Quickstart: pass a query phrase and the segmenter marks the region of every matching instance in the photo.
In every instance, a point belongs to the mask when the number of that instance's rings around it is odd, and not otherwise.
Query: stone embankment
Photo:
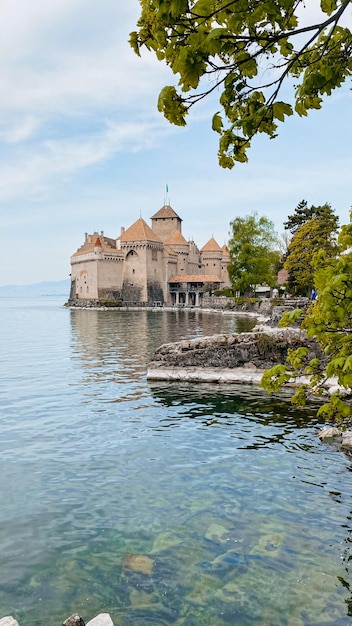
[[[275,326],[281,318],[284,312],[300,308],[305,309],[309,306],[309,298],[285,299],[274,299],[266,298],[253,300],[249,299],[240,303],[233,298],[209,296],[203,297],[203,302],[201,307],[188,307],[179,305],[169,306],[165,305],[159,306],[141,302],[118,302],[102,300],[68,300],[63,306],[71,309],[116,310],[124,311],[129,310],[157,310],[161,311],[178,309],[185,310],[189,309],[207,312],[217,312],[232,315],[247,315],[255,317],[259,320],[264,321],[268,324]]]
[[[259,385],[264,371],[279,363],[285,363],[288,349],[309,346],[307,361],[316,357],[321,360],[323,356],[316,342],[308,339],[299,327],[278,329],[277,325],[284,312],[296,309],[306,309],[309,305],[309,298],[289,299],[265,299],[245,302],[238,306],[233,298],[212,297],[206,299],[206,303],[212,310],[220,308],[224,314],[229,313],[236,315],[251,315],[256,317],[257,322],[262,322],[266,326],[257,326],[249,333],[222,334],[162,345],[156,351],[147,371],[147,380],[170,380],[200,382],[224,382],[252,384]],[[296,386],[298,381],[293,381],[291,386]],[[308,382],[301,378],[298,383]]]
[[[254,384],[259,384],[264,370],[269,369],[279,363],[284,363],[289,348],[309,347],[307,360],[317,357],[321,360],[322,356],[319,346],[313,341],[309,340],[298,328],[286,329],[257,326],[250,333],[220,334],[208,337],[204,337],[161,345],[156,351],[148,369],[147,376],[148,380],[171,380],[221,382],[234,382]]]

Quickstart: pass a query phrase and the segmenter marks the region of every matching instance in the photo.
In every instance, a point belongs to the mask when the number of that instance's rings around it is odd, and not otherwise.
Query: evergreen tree
[[[338,219],[335,216],[330,204],[326,203],[323,205],[316,206],[312,205],[309,208],[306,200],[302,200],[297,206],[293,214],[288,216],[287,220],[284,224],[285,229],[289,231],[294,235],[298,228],[314,217],[320,217],[329,221]]]

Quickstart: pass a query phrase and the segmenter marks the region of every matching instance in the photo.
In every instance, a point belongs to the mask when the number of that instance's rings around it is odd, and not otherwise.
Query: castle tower
[[[182,228],[181,227],[182,220],[181,219],[172,208],[170,205],[165,205],[151,217],[152,224],[152,228],[154,232],[159,238],[163,243],[177,231],[181,232]]]
[[[204,268],[205,274],[209,274],[221,276],[221,263],[223,255],[223,252],[216,240],[212,237],[201,249],[201,257]]]
[[[171,236],[165,241],[165,244],[170,246],[177,254],[177,267],[176,274],[188,274],[189,272],[188,264],[189,256],[189,245],[179,230],[173,232]]]
[[[228,287],[230,286],[230,282],[228,270],[228,266],[230,262],[231,258],[230,257],[230,253],[228,248],[225,243],[222,247],[221,273],[221,277],[223,284],[224,287]]]
[[[163,244],[160,239],[146,223],[141,217],[122,233],[119,239],[120,249],[124,254],[123,284],[122,287],[122,298],[124,302],[135,302],[133,303],[146,302],[150,303],[159,302],[164,302],[164,275],[162,259],[163,257]]]

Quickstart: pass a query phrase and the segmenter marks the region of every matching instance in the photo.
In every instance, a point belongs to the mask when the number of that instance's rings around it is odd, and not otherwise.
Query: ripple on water
[[[0,338],[6,349],[0,398],[2,446],[0,462],[0,604],[3,614],[14,614],[22,623],[55,625],[76,611],[87,620],[100,611],[110,611],[117,626],[153,624],[183,626],[240,626],[347,625],[350,597],[348,568],[351,554],[351,488],[349,459],[316,438],[317,421],[310,407],[300,412],[281,397],[268,398],[254,387],[174,384],[146,384],[146,366],[156,346],[169,340],[235,330],[233,318],[180,310],[171,313],[92,311],[68,311],[47,300],[23,308],[8,302],[1,310]]]

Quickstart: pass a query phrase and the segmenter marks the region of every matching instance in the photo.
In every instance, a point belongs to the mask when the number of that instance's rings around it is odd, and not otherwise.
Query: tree
[[[276,366],[264,374],[261,385],[270,392],[277,390],[291,378],[304,374],[310,376],[310,383],[299,387],[293,398],[293,402],[304,405],[309,394],[322,395],[326,379],[336,377],[339,387],[319,409],[317,414],[336,422],[342,421],[349,425],[352,419],[352,247],[352,221],[347,225],[342,227],[338,238],[339,254],[334,258],[328,257],[323,250],[315,258],[315,267],[314,282],[319,292],[319,298],[310,307],[302,322],[301,327],[307,334],[318,342],[322,352],[322,358],[314,358],[307,363],[308,348],[301,348],[289,352],[287,362]],[[282,326],[287,325],[303,311],[295,311],[284,316],[280,324]]]
[[[314,265],[315,255],[323,250],[327,257],[334,257],[337,253],[336,235],[338,224],[338,219],[331,209],[329,215],[324,212],[304,223],[297,229],[289,245],[285,262],[284,267],[288,272],[288,286],[289,290],[296,294],[305,296],[309,294],[314,285]]]
[[[219,93],[220,110],[215,113],[212,120],[213,129],[220,135],[218,155],[220,166],[232,168],[236,161],[248,161],[246,153],[256,133],[265,133],[272,138],[276,136],[278,124],[294,112],[305,117],[310,109],[320,109],[325,95],[330,95],[334,89],[341,86],[352,71],[351,55],[352,45],[352,32],[340,24],[342,16],[350,5],[351,0],[320,0],[321,11],[317,19],[305,26],[300,26],[300,20],[311,7],[300,0],[140,0],[141,10],[137,31],[130,33],[130,44],[138,55],[143,47],[154,52],[159,60],[164,60],[179,77],[180,92],[173,86],[165,86],[159,95],[158,108],[171,123],[183,126],[190,108],[214,92]],[[290,103],[280,99],[283,86],[294,78],[294,110]]]
[[[306,200],[302,200],[297,206],[293,214],[288,216],[287,220],[284,224],[285,230],[289,230],[294,235],[298,228],[314,217],[319,217],[330,221],[334,215],[333,211],[330,204],[326,203],[323,205],[316,206],[312,205],[309,208]],[[334,217],[335,221],[338,218]]]
[[[254,213],[244,218],[237,217],[231,223],[231,237],[228,244],[231,259],[228,270],[233,289],[244,294],[254,291],[255,285],[266,284],[271,287],[276,284],[278,266],[281,258],[277,250],[277,236],[275,232],[273,223],[266,217],[259,217]]]

